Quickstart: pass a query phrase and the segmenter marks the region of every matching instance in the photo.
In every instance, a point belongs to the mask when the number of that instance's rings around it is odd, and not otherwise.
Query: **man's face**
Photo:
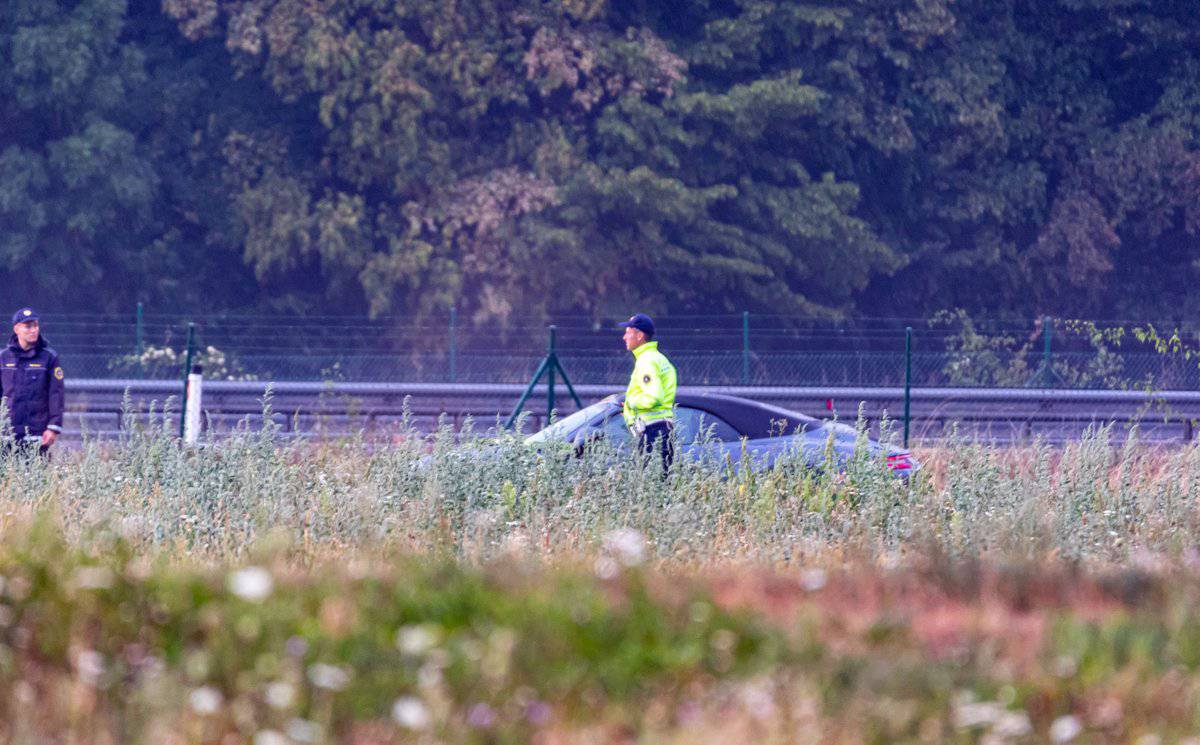
[[[37,343],[40,332],[39,322],[36,320],[33,320],[15,324],[13,330],[17,337],[20,344],[26,348],[30,347]]]
[[[623,338],[627,350],[631,351],[644,344],[647,338],[645,332],[632,327],[626,327]]]

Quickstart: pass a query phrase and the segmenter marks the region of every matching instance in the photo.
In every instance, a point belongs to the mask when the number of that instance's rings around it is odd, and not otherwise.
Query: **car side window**
[[[691,444],[704,438],[725,442],[732,442],[737,441],[742,437],[734,427],[712,413],[689,407],[677,406],[675,413],[675,433],[678,442],[682,444]]]

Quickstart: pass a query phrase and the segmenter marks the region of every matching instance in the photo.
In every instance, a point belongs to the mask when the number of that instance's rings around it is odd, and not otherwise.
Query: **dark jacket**
[[[56,351],[48,347],[44,338],[40,338],[34,347],[23,351],[14,333],[7,347],[0,351],[0,392],[7,406],[14,432],[18,436],[40,436],[47,429],[61,432],[65,400],[63,374]]]

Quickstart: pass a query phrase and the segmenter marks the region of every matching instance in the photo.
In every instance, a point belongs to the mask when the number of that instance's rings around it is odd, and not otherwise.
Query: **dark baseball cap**
[[[627,321],[619,323],[619,327],[631,327],[642,331],[648,335],[653,336],[655,332],[655,326],[653,320],[646,314],[639,313],[634,315]]]
[[[33,309],[29,307],[24,307],[17,310],[12,317],[12,323],[15,324],[31,321],[37,321],[39,318],[38,313]]]

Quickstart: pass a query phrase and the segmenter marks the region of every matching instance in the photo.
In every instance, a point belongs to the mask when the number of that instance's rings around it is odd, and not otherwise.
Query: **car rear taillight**
[[[887,456],[886,461],[887,467],[892,470],[909,470],[913,468],[913,462],[910,453],[903,453]]]

